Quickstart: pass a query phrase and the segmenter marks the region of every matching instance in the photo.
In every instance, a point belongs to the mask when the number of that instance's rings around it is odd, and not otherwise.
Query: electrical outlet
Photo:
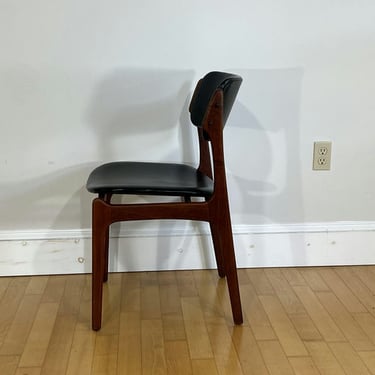
[[[331,153],[332,143],[328,141],[320,141],[318,142],[314,142],[313,164],[313,170],[330,170],[331,166]]]

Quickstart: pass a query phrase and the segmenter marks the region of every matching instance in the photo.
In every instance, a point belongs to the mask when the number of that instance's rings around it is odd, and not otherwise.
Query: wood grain
[[[89,275],[46,276],[0,278],[0,375],[100,375],[109,374],[120,375],[135,374],[250,375],[299,374],[306,375],[375,374],[375,299],[373,295],[375,276],[375,266],[356,267],[304,268],[240,270],[239,276],[245,319],[243,326],[234,326],[232,319],[226,282],[218,278],[216,271],[180,271],[110,274],[104,293],[103,309],[106,319],[100,332],[91,331],[91,279]]]

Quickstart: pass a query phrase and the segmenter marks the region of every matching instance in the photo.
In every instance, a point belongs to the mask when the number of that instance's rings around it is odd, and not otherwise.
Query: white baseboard
[[[375,264],[375,222],[336,222],[334,223],[320,223],[277,225],[259,225],[255,226],[239,225],[233,228],[238,268],[268,267],[342,265]],[[207,226],[195,226],[167,228],[119,230],[113,232],[110,244],[110,270],[119,272],[132,271],[170,270],[216,268],[211,241]],[[82,230],[9,231],[0,231],[0,276],[51,274],[91,273],[91,230]]]

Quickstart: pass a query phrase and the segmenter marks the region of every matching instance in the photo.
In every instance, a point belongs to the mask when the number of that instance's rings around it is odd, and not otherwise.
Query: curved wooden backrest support
[[[209,222],[213,241],[219,276],[227,278],[234,323],[242,325],[243,319],[238,282],[230,216],[225,170],[223,142],[223,130],[225,123],[233,104],[242,80],[239,76],[227,73],[217,72],[211,72],[199,81],[189,108],[192,123],[197,126],[200,150],[200,163],[196,171],[213,179],[213,190],[211,194],[202,194],[203,201],[191,201],[191,196],[184,194],[181,202],[141,204],[111,204],[111,197],[118,192],[110,187],[102,188],[93,202],[92,217],[92,227],[93,233],[92,250],[92,327],[95,331],[101,328],[102,300],[102,283],[106,281],[108,276],[108,254],[109,228],[112,223],[133,220],[171,219],[197,220]],[[91,187],[93,177],[89,176],[88,190],[95,192]],[[129,179],[133,176],[122,176]],[[180,195],[176,192],[170,195]]]

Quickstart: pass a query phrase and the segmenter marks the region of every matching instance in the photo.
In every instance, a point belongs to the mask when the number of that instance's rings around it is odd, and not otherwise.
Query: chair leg
[[[222,244],[220,238],[220,231],[218,227],[214,222],[210,222],[210,226],[212,239],[215,253],[215,255],[218,271],[219,276],[222,278],[226,276],[223,257],[223,251]]]
[[[109,261],[108,263],[109,257],[109,241],[110,227],[108,226],[106,233],[105,241],[104,256],[104,265],[103,282],[107,282],[108,280],[108,271]],[[112,195],[111,193],[107,193],[103,195],[101,195],[101,199],[103,199],[106,203],[110,204],[111,203]]]
[[[103,282],[105,259],[106,232],[108,231],[109,223],[107,221],[102,208],[101,200],[97,198],[93,201],[92,224],[92,328],[94,331],[101,329]]]
[[[221,237],[225,270],[230,298],[232,310],[233,318],[235,324],[243,324],[243,318],[237,273],[237,271],[233,240],[233,236],[232,232],[230,216],[229,211],[229,207],[227,207],[222,214],[223,215],[222,219],[223,227],[221,233]]]
[[[110,228],[109,225],[105,233],[105,237],[104,254],[104,261],[103,278],[103,282],[107,282],[108,280],[108,276],[109,258],[109,234]]]

